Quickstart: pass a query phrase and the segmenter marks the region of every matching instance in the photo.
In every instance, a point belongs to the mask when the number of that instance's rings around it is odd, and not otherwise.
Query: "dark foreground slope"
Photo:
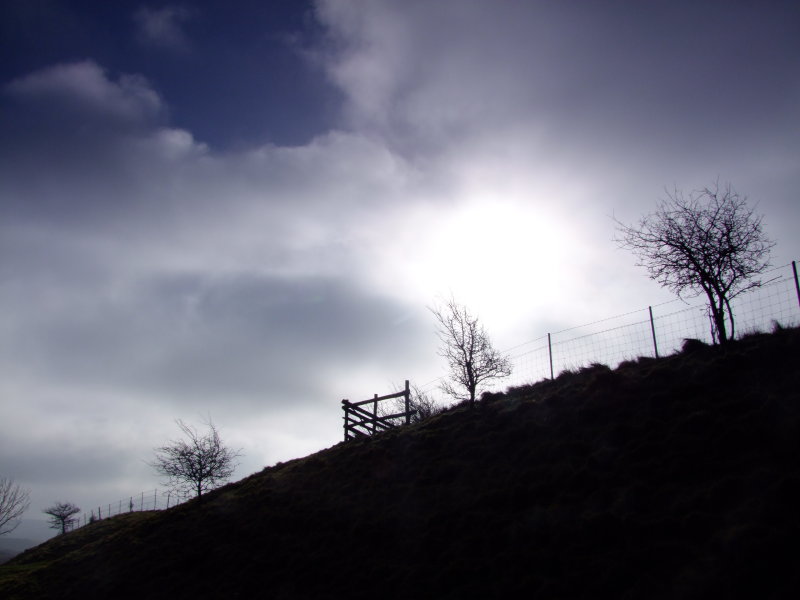
[[[523,594],[540,598],[796,598],[800,590],[800,332],[791,330],[745,339],[727,349],[701,348],[661,360],[643,359],[612,371],[599,366],[489,398],[473,411],[459,407],[419,425],[336,446],[306,458],[271,468],[210,494],[202,503],[192,502],[164,512],[126,515],[91,525],[24,553],[0,568],[0,597],[5,598],[398,598],[514,598]]]

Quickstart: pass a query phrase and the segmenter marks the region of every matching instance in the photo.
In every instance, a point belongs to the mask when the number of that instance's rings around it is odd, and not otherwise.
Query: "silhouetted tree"
[[[465,306],[458,304],[452,297],[442,306],[430,308],[438,323],[437,334],[442,343],[439,353],[448,362],[449,376],[440,386],[445,393],[457,399],[469,401],[472,408],[477,393],[487,381],[506,377],[512,373],[512,366],[509,359],[494,349],[485,330],[476,317],[472,316]]]
[[[409,409],[415,412],[411,418],[411,422],[414,423],[422,421],[441,412],[445,409],[435,401],[431,395],[425,392],[417,386],[412,384],[410,388]],[[394,398],[390,403],[389,408],[383,408],[379,407],[379,414],[383,416],[404,412],[405,410],[405,398]]]
[[[410,392],[410,408],[416,411],[412,417],[412,422],[418,422],[431,417],[441,412],[445,408],[436,402],[432,396],[415,385],[412,385]]]
[[[63,502],[58,502],[42,512],[50,516],[50,527],[56,529],[61,529],[62,534],[66,533],[78,520],[72,516],[78,513],[82,510],[73,503]]]
[[[635,226],[629,226],[617,221],[617,241],[621,247],[631,250],[638,259],[637,265],[645,267],[652,278],[681,297],[686,291],[705,295],[708,304],[714,341],[723,344],[734,337],[735,329],[731,300],[743,292],[762,285],[756,276],[765,272],[769,266],[769,253],[774,244],[762,232],[762,218],[748,206],[746,197],[740,195],[727,183],[722,189],[717,182],[714,187],[693,192],[686,196],[680,191],[667,192],[667,199],[659,201],[655,212],[642,218]]]
[[[27,509],[30,503],[29,498],[29,492],[21,488],[10,479],[4,477],[0,479],[0,535],[12,532],[19,524],[18,520]]]
[[[239,451],[234,451],[223,444],[216,428],[210,419],[207,424],[208,430],[203,436],[194,428],[177,419],[176,423],[188,439],[174,441],[167,445],[156,449],[156,458],[150,465],[168,479],[168,485],[180,493],[192,493],[199,497],[205,492],[222,485],[233,473],[237,465],[235,459],[241,455]]]

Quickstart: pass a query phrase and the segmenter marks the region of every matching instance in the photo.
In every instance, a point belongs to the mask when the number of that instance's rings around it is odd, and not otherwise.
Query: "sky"
[[[55,501],[72,501],[87,510],[161,486],[149,462],[154,448],[178,437],[177,418],[198,426],[210,416],[227,444],[243,453],[235,479],[341,441],[341,398],[362,399],[394,391],[408,379],[431,390],[445,373],[430,307],[452,295],[479,317],[499,350],[510,348],[550,332],[672,299],[614,241],[614,219],[634,223],[673,188],[689,191],[728,181],[763,214],[776,266],[800,258],[800,7],[794,1],[692,1],[352,0],[147,3],[126,1],[8,0],[0,5],[0,399],[0,473],[31,491],[30,520]]]

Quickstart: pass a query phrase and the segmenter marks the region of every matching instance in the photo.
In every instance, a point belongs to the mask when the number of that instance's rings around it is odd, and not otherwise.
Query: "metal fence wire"
[[[83,512],[82,516],[74,521],[69,530],[77,529],[94,521],[105,519],[125,513],[158,510],[164,510],[190,500],[191,496],[177,493],[173,490],[159,490],[155,488],[114,502],[95,506]]]
[[[713,343],[711,322],[707,306],[701,297],[678,299],[544,335],[506,350],[514,365],[513,376],[501,382],[497,387],[520,385],[555,376],[566,370],[574,370],[595,362],[601,362],[615,368],[620,362],[643,356],[665,356],[678,350],[686,339],[697,339],[707,343]],[[770,270],[762,285],[738,296],[731,303],[735,321],[735,337],[754,332],[770,330],[776,323],[784,327],[800,326],[800,289],[795,262]]]
[[[703,296],[670,301],[542,335],[504,350],[513,362],[512,376],[496,382],[490,389],[495,390],[532,383],[555,376],[567,370],[575,370],[593,363],[603,363],[613,368],[623,361],[645,356],[665,356],[678,350],[686,339],[697,339],[707,343],[713,343],[711,320]],[[735,321],[735,337],[753,332],[770,330],[776,323],[784,327],[800,326],[800,285],[798,281],[796,261],[764,273],[764,284],[738,296],[731,303]],[[444,378],[439,378],[421,386],[423,391],[432,391]]]

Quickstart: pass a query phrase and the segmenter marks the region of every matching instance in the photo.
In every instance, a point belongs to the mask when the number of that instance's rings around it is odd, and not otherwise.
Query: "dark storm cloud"
[[[418,149],[420,143],[449,144],[455,137],[477,135],[507,137],[517,131],[547,146],[547,151],[588,158],[594,153],[611,150],[619,157],[637,160],[643,148],[655,158],[674,159],[677,152],[692,155],[718,151],[720,145],[749,145],[756,154],[783,135],[786,125],[797,130],[799,89],[794,75],[800,67],[800,34],[796,8],[785,2],[765,6],[752,4],[664,2],[636,5],[606,2],[588,4],[509,2],[501,10],[487,2],[396,3],[384,2],[352,3],[333,0],[321,3],[321,16],[330,24],[336,43],[329,73],[351,99],[353,118]]]
[[[99,480],[113,481],[115,477],[124,475],[120,470],[120,466],[126,463],[126,455],[132,448],[113,447],[106,439],[101,443],[76,443],[75,431],[58,436],[52,436],[48,439],[33,438],[29,435],[9,435],[3,446],[4,459],[0,466],[11,476],[18,478],[23,475],[30,484],[58,487],[92,484]],[[58,451],[54,451],[54,446],[58,446]],[[57,414],[50,418],[58,418]]]
[[[419,332],[412,323],[398,324],[406,309],[395,303],[366,295],[341,282],[319,279],[281,279],[249,275],[225,278],[185,275],[147,280],[127,290],[122,298],[98,294],[83,298],[78,288],[69,291],[62,286],[59,301],[55,307],[49,298],[31,298],[24,313],[18,309],[15,326],[5,334],[26,341],[3,360],[20,365],[16,373],[32,381],[45,375],[53,384],[66,387],[87,384],[108,390],[119,389],[134,390],[153,397],[155,402],[202,406],[224,405],[233,410],[259,404],[264,410],[291,402],[316,404],[327,400],[324,379],[314,372],[324,363],[326,369],[344,369],[357,357],[361,369],[370,364],[399,368],[414,355]]]

